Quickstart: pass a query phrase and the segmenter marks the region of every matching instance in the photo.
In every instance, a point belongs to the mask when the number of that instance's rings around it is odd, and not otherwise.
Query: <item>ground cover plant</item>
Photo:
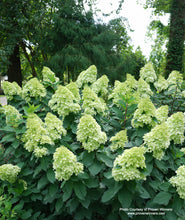
[[[161,75],[157,76],[152,66],[149,62],[140,71],[140,79],[136,80],[133,76],[128,74],[124,82],[115,81],[113,89],[108,84],[109,80],[106,75],[98,79],[96,66],[92,66],[80,73],[76,82],[72,82],[66,85],[62,85],[59,80],[49,68],[44,67],[42,71],[42,81],[34,77],[24,84],[22,88],[15,83],[4,82],[2,86],[9,103],[0,108],[0,158],[0,219],[7,219],[108,219],[161,219],[172,220],[177,219],[181,220],[185,214],[185,140],[184,136],[185,124],[185,95],[182,75],[176,71],[172,71],[167,80]]]

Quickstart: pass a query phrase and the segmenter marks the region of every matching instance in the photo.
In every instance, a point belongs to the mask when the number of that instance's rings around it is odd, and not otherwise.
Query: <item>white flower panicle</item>
[[[47,152],[47,148],[43,147],[44,144],[48,144],[52,145],[53,143],[49,135],[49,133],[45,127],[45,125],[39,117],[35,114],[32,114],[28,115],[26,127],[27,127],[26,133],[22,135],[22,140],[25,144],[24,143],[24,148],[30,152],[32,152],[33,151],[36,157],[41,157],[46,155],[48,151]]]
[[[100,145],[105,143],[107,140],[106,134],[105,133],[101,131],[101,128],[96,121],[91,115],[85,115],[81,117],[81,118],[77,128],[77,140],[81,142],[84,149],[85,149],[89,152],[93,151],[99,148]]]
[[[19,125],[19,120],[22,119],[22,115],[19,112],[14,106],[8,105],[4,105],[2,108],[4,113],[6,116],[6,124],[11,126],[16,127]]]
[[[140,73],[140,78],[141,78],[147,82],[148,83],[154,83],[156,81],[157,77],[154,69],[152,63],[150,63],[150,62],[145,65],[145,66],[141,68]]]
[[[150,132],[144,135],[144,144],[146,144],[148,148],[148,152],[153,152],[153,155],[156,159],[161,160],[164,155],[164,150],[168,148],[170,144],[170,135],[167,124],[165,122],[159,125],[156,125]]]
[[[78,162],[76,156],[68,149],[64,146],[60,146],[62,147],[57,148],[53,156],[54,161],[53,163],[53,167],[55,171],[55,176],[57,180],[62,181],[64,178],[64,180],[68,180],[73,174],[78,175],[78,174],[83,172],[83,164]]]
[[[28,102],[32,99],[30,98],[40,99],[46,96],[46,90],[42,84],[41,84],[37,78],[33,78],[31,79],[23,86],[22,93],[22,97]]]
[[[134,128],[143,127],[145,125],[149,125],[153,127],[155,125],[155,121],[152,119],[156,118],[156,110],[154,105],[151,101],[150,98],[142,98],[139,103],[138,106],[138,107],[134,113],[133,119],[132,119],[131,123]]]
[[[146,150],[145,147],[140,147],[133,147],[130,149],[125,150],[122,155],[120,155],[115,159],[114,164],[112,171],[112,175],[116,181],[121,181],[125,180],[129,181],[132,180],[136,180],[145,179],[145,175],[144,174],[140,172],[140,169],[146,168],[145,160],[145,156],[144,155]]]
[[[159,125],[160,124],[166,121],[168,117],[168,114],[169,110],[168,105],[163,105],[165,106],[162,106],[157,109],[156,110],[156,117],[158,121]]]
[[[78,113],[81,109],[79,104],[78,104],[76,99],[72,92],[67,88],[64,86],[59,85],[55,93],[52,97],[52,98],[49,102],[49,106],[53,111],[58,113],[59,116],[63,116],[63,119],[72,112],[74,113]]]
[[[184,140],[185,121],[184,114],[181,112],[177,112],[170,116],[167,120],[167,124],[169,129],[170,135],[170,140],[173,140],[175,144],[182,144]]]
[[[43,81],[44,82],[48,82],[52,84],[55,83],[59,82],[59,78],[55,76],[55,73],[51,71],[51,69],[45,66],[44,66],[42,71]]]
[[[97,77],[97,69],[95,65],[91,65],[87,70],[81,72],[78,77],[76,83],[79,88],[80,88],[84,85],[87,84],[91,84],[95,82]]]
[[[149,97],[153,95],[153,93],[151,89],[149,84],[144,80],[141,78],[138,80],[138,91],[140,95],[142,98],[147,97]]]
[[[128,142],[127,131],[128,130],[123,130],[119,132],[115,135],[116,136],[111,137],[110,141],[112,142],[111,146],[111,150],[113,150],[113,151],[119,148],[124,148],[125,144]]]
[[[3,81],[2,84],[2,88],[6,97],[8,100],[12,100],[15,95],[19,95],[20,96],[22,95],[22,91],[21,87],[16,83],[18,82],[12,82],[12,83],[7,81]]]
[[[185,166],[184,165],[180,166],[176,171],[177,176],[176,174],[176,176],[170,178],[170,180],[169,180],[172,185],[177,188],[177,191],[181,199],[185,199]]]
[[[95,92],[91,90],[91,88],[87,86],[86,85],[83,91],[83,95],[82,97],[83,103],[82,107],[85,111],[85,114],[89,114],[94,115],[97,113],[104,113],[107,107],[103,99],[99,98]]]
[[[0,179],[4,181],[9,181],[7,182],[14,183],[17,179],[17,175],[20,173],[21,169],[21,168],[16,165],[8,164],[3,164],[5,165],[1,165],[0,168]]]
[[[48,132],[50,137],[53,142],[58,139],[61,139],[62,134],[64,136],[66,135],[66,131],[63,127],[63,122],[56,116],[49,112],[48,112],[45,118],[45,121],[46,129]]]
[[[167,89],[168,87],[168,81],[161,75],[159,75],[158,79],[154,84],[155,87],[158,92],[160,92]]]
[[[103,98],[108,92],[108,90],[107,89],[109,80],[107,76],[105,75],[103,75],[103,76],[99,78],[96,82],[93,83],[91,87],[94,92],[98,95],[102,96]]]
[[[80,98],[79,89],[76,83],[74,82],[72,82],[67,85],[66,86],[68,90],[72,92],[72,93],[78,102],[79,100],[80,102]]]

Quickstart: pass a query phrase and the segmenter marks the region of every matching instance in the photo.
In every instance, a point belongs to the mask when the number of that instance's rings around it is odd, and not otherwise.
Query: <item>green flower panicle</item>
[[[154,105],[151,101],[150,98],[142,98],[139,103],[138,106],[138,107],[134,113],[133,119],[132,119],[131,123],[134,128],[143,127],[144,125],[148,125],[152,127],[154,127],[156,123],[155,122],[153,119],[156,118],[156,110]]]
[[[67,89],[72,92],[72,93],[78,102],[79,100],[80,102],[80,96],[79,89],[76,83],[74,82],[72,82],[67,85],[66,86]]]
[[[166,123],[165,122],[159,125],[156,125],[150,132],[144,135],[144,143],[145,145],[146,143],[148,152],[153,152],[153,155],[156,159],[161,160],[164,155],[164,150],[168,148],[170,144],[170,135],[168,127]]]
[[[9,181],[7,182],[14,183],[17,179],[17,175],[20,173],[21,169],[21,168],[16,165],[8,164],[3,164],[5,165],[1,165],[0,168],[0,179],[4,181]]]
[[[89,114],[94,115],[97,113],[102,114],[100,113],[104,113],[107,108],[107,107],[103,99],[99,98],[95,92],[93,91],[92,90],[90,87],[86,86],[85,87],[83,91],[83,95],[82,97],[83,103],[82,107],[85,111],[84,110],[85,114]]]
[[[24,148],[30,152],[32,152],[32,150],[36,157],[40,157],[45,156],[48,152],[47,148],[42,146],[45,144],[49,144],[52,145],[53,143],[52,139],[50,138],[48,130],[45,127],[45,125],[43,121],[35,114],[31,114],[29,115],[28,115],[26,127],[27,129],[25,133],[22,137],[22,141],[26,144],[24,144]]]
[[[55,176],[57,180],[62,181],[64,178],[64,180],[68,180],[73,174],[78,175],[78,174],[83,172],[83,164],[78,162],[76,156],[68,149],[64,146],[60,146],[62,147],[57,148],[53,156],[54,161],[53,163],[53,167],[55,171]]]
[[[138,80],[138,91],[140,95],[142,98],[147,97],[149,97],[153,95],[153,93],[151,89],[149,84],[144,80],[141,78]]]
[[[165,106],[162,106],[157,109],[156,110],[156,117],[158,121],[159,125],[160,124],[166,121],[168,117],[168,114],[169,110],[168,105],[163,105]]]
[[[77,100],[73,94],[69,89],[64,86],[59,85],[57,89],[49,102],[49,106],[53,111],[58,113],[59,116],[63,116],[63,119],[72,112],[74,113],[78,113],[81,109],[79,103],[78,105]]]
[[[56,116],[49,112],[48,112],[45,119],[45,123],[46,129],[48,132],[50,137],[53,142],[58,139],[61,139],[62,134],[64,136],[66,135],[66,131],[63,127],[63,122]]]
[[[172,85],[173,86],[169,88],[171,89],[172,87],[176,87],[178,83],[182,83],[183,81],[183,75],[179,72],[175,70],[176,71],[172,71],[169,75],[167,80],[168,86]]]
[[[107,87],[108,89],[108,84],[109,80],[107,76],[105,75],[104,75],[97,80],[97,81],[93,83],[91,87],[92,89],[96,94],[102,96],[100,97],[105,97],[108,92]]]
[[[16,83],[18,82],[12,82],[12,83],[7,81],[3,81],[2,84],[2,88],[6,97],[8,100],[12,100],[15,95],[23,96],[22,95],[22,91],[21,87]]]
[[[76,83],[79,88],[83,87],[81,86],[88,84],[86,85],[94,83],[96,81],[97,75],[97,69],[95,65],[91,65],[87,70],[81,72],[78,77]]]
[[[158,79],[154,84],[155,87],[158,92],[160,92],[167,89],[168,87],[168,83],[166,79],[161,75],[159,75]]]
[[[173,140],[175,144],[182,144],[185,138],[184,139],[185,122],[185,118],[183,113],[181,112],[177,112],[170,116],[167,120],[167,124],[169,129],[170,135],[170,140]]]
[[[122,155],[120,155],[115,159],[114,164],[112,171],[112,175],[115,180],[117,181],[121,181],[128,180],[126,181],[134,180],[138,180],[142,179],[145,180],[146,178],[144,174],[140,172],[140,169],[142,169],[146,168],[144,152],[145,153],[147,148],[139,146],[141,147],[133,147],[130,149],[125,150]]]
[[[172,185],[177,188],[177,191],[181,199],[185,199],[185,166],[184,165],[180,166],[176,171],[177,176],[176,174],[176,176],[170,178],[170,180],[169,180]]]
[[[42,84],[41,84],[37,78],[33,78],[31,79],[23,86],[22,93],[22,97],[28,102],[32,99],[30,98],[40,99],[46,96],[46,90]]]
[[[55,76],[55,73],[51,71],[51,69],[45,66],[44,66],[42,71],[43,81],[44,82],[48,82],[52,84],[55,83],[59,82],[59,78]]]
[[[101,144],[103,144],[106,142],[107,138],[105,133],[101,131],[101,128],[96,121],[91,115],[85,115],[81,117],[81,118],[77,128],[77,140],[81,142],[84,149],[88,151],[89,152],[93,151],[99,148]]]
[[[19,122],[22,118],[22,116],[19,112],[14,106],[8,105],[4,105],[2,108],[2,110],[6,116],[6,124],[14,127],[18,127],[19,123]]]
[[[156,81],[157,77],[154,69],[152,63],[150,63],[150,62],[145,65],[145,66],[141,68],[140,73],[140,78],[141,78],[147,82],[148,83],[154,83]]]
[[[110,141],[112,142],[111,146],[111,150],[113,151],[118,149],[119,148],[124,148],[126,143],[128,142],[127,131],[128,130],[123,130],[119,132],[115,135],[116,136],[111,137]]]

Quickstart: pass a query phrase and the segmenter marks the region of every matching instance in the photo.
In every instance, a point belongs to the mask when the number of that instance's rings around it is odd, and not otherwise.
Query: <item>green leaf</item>
[[[77,197],[81,200],[85,200],[85,195],[86,197],[87,191],[86,186],[82,183],[80,182],[78,182],[74,184],[74,190]]]
[[[56,179],[55,178],[55,174],[53,170],[53,169],[50,168],[47,172],[47,180],[48,178],[49,182],[54,183]]]
[[[90,178],[85,181],[87,187],[90,188],[94,188],[98,187],[99,183],[97,179],[95,178],[88,177]]]
[[[170,198],[171,200],[172,195],[170,193],[166,192],[160,192],[154,197],[153,202],[160,205],[168,205]]]
[[[20,141],[16,139],[15,139],[12,144],[12,145],[15,149],[20,145]]]
[[[49,188],[49,192],[50,196],[54,197],[56,194],[58,190],[58,184],[56,183],[54,184],[50,184]]]
[[[101,170],[103,167],[101,163],[97,161],[94,161],[93,163],[89,168],[90,173],[94,176],[98,174]]]
[[[58,199],[55,205],[55,208],[56,212],[59,212],[60,210],[63,206],[63,201],[60,197],[60,199]]]
[[[115,182],[114,186],[110,188],[106,191],[104,193],[101,200],[104,204],[105,203],[111,200],[117,193],[122,186],[123,185],[118,182]]]
[[[87,153],[89,152],[85,151],[84,151],[82,155],[82,161],[85,166],[88,167],[92,165],[94,157],[94,152]]]
[[[0,142],[0,143],[4,143],[4,142],[8,143],[9,142],[13,142],[16,138],[15,137],[15,133],[9,133],[11,134],[6,134],[2,139]]]
[[[97,159],[100,161],[105,163],[108,167],[112,167],[113,166],[113,162],[108,156],[106,153],[102,152],[103,153],[97,153]]]
[[[38,188],[39,190],[43,188],[48,184],[48,180],[46,176],[43,176],[38,182],[37,186],[37,190]]]
[[[64,202],[68,200],[71,196],[73,191],[73,183],[69,181],[68,181],[63,188],[63,193],[64,191],[63,196],[63,200]]]
[[[21,219],[26,219],[30,218],[32,214],[32,210],[30,209],[24,213],[21,217],[23,218]]]
[[[140,197],[144,199],[148,199],[151,198],[150,194],[148,192],[144,187],[140,186],[139,189]]]
[[[118,199],[122,206],[121,208],[129,208],[131,204],[133,195],[132,194],[126,187],[124,187],[119,191],[118,195]]]

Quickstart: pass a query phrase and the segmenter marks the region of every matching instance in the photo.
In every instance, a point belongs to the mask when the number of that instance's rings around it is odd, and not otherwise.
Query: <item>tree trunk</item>
[[[185,34],[185,0],[172,0],[171,11],[170,23],[170,27],[169,40],[167,48],[166,73],[166,78],[173,70],[182,71],[183,67],[184,44]]]
[[[14,48],[14,50],[9,59],[10,63],[10,65],[9,65],[7,73],[8,77],[8,81],[11,82],[15,81],[16,82],[21,86],[22,86],[22,78],[21,67],[20,56],[18,43]]]

